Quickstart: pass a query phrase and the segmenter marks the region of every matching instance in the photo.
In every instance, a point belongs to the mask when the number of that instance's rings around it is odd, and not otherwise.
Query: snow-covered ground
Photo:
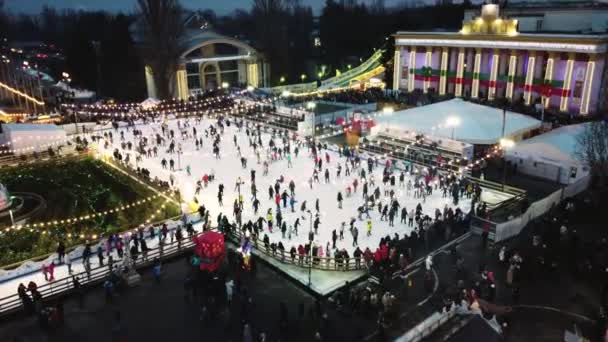
[[[314,162],[306,148],[301,146],[298,157],[293,154],[293,167],[289,168],[286,159],[270,162],[269,175],[263,176],[263,163],[257,163],[253,148],[249,146],[248,138],[243,127],[242,133],[233,125],[226,128],[220,144],[221,159],[216,159],[212,152],[212,136],[205,138],[202,131],[215,121],[207,120],[196,126],[198,137],[203,137],[204,148],[196,150],[193,138],[182,139],[177,126],[177,120],[168,121],[169,129],[176,131],[176,145],[181,144],[184,153],[180,156],[181,170],[178,170],[178,161],[177,154],[169,155],[161,146],[157,157],[145,158],[137,165],[149,170],[152,178],[156,177],[169,181],[172,174],[184,198],[191,201],[194,197],[196,182],[205,174],[215,173],[216,180],[203,189],[197,197],[198,201],[211,211],[210,217],[214,222],[220,211],[233,220],[232,211],[234,200],[239,197],[235,185],[239,176],[244,183],[241,188],[244,199],[243,224],[249,220],[255,221],[260,216],[266,216],[267,209],[272,209],[276,219],[274,198],[269,198],[268,189],[283,175],[285,180],[281,187],[281,193],[292,179],[295,183],[295,213],[291,212],[288,199],[287,208],[282,208],[283,219],[287,222],[288,228],[299,217],[302,224],[299,228],[299,234],[290,240],[283,238],[279,229],[274,228],[272,233],[264,231],[274,243],[282,240],[286,250],[307,242],[310,219],[307,213],[300,211],[300,207],[303,201],[307,203],[306,207],[315,213],[315,200],[320,199],[320,227],[314,241],[324,247],[327,242],[331,242],[332,230],[338,231],[342,222],[346,222],[345,239],[337,243],[337,248],[346,248],[351,254],[354,249],[348,227],[350,219],[357,216],[357,208],[362,204],[361,185],[351,197],[346,197],[345,188],[355,180],[357,172],[352,172],[350,176],[345,176],[345,158],[340,158],[337,152],[329,151],[331,163],[323,163],[323,168],[330,169],[330,182],[326,185],[323,180],[323,173],[319,173],[320,183],[314,183],[311,190],[308,181],[313,174]],[[363,249],[369,246],[372,250],[377,246],[381,238],[396,233],[400,235],[409,234],[412,228],[399,223],[399,218],[395,218],[395,227],[389,227],[388,221],[380,221],[379,211],[375,210],[371,213],[373,224],[372,236],[366,236],[365,222],[359,221],[355,224],[359,231],[359,246]],[[436,191],[422,203],[423,212],[434,218],[435,208],[443,209],[446,204],[451,207],[451,198],[442,198],[441,191]],[[407,195],[405,189],[396,185],[394,190],[399,203],[409,210],[414,209],[420,200]],[[256,170],[256,184],[261,205],[256,216],[252,204],[250,173],[251,169]],[[137,127],[154,142],[153,135],[161,132],[160,122],[144,126]],[[383,194],[384,190],[381,180],[382,166],[374,168],[374,177]],[[161,168],[162,158],[175,160],[175,171]],[[233,141],[235,135],[242,153],[248,161],[246,169],[242,167],[237,148]],[[459,207],[465,212],[470,211],[470,200],[465,198],[460,200]],[[224,184],[223,206],[219,205],[217,196],[219,184]],[[105,153],[111,153],[114,148],[120,148],[119,134],[114,133],[114,146],[107,149]],[[338,209],[337,194],[340,190],[344,197],[343,209]],[[262,140],[266,149],[270,138],[270,133],[263,133]],[[339,163],[343,167],[341,179],[336,177],[336,169]],[[126,141],[133,140],[132,131],[125,132]],[[188,165],[192,171],[190,176],[185,172]],[[274,140],[279,146],[282,141],[278,138]],[[135,161],[134,151],[129,160]],[[373,193],[374,187],[370,187],[369,193]],[[187,131],[192,132],[191,126]],[[194,125],[192,119],[189,124]]]
[[[35,262],[29,261],[24,263],[16,269],[8,271],[0,270],[0,299],[17,293],[17,288],[20,283],[27,285],[31,280],[40,286],[47,283],[41,270],[42,265],[49,265],[54,259],[57,264],[57,255],[53,254],[43,261]],[[85,271],[82,258],[82,253],[85,246],[79,246],[69,253],[72,260],[72,270],[73,274],[81,273]],[[57,285],[57,280],[69,277],[68,267],[64,264],[55,266],[54,273],[54,277],[56,280],[53,284]],[[98,244],[93,244],[91,248],[93,254],[90,259],[92,269],[98,267],[99,264],[96,252]],[[158,247],[158,238],[150,239],[146,230],[145,235],[147,242],[147,246],[152,249]],[[166,223],[169,229],[175,229],[182,222],[176,221],[170,221]],[[116,265],[123,265],[115,249],[112,254]],[[194,229],[198,232],[202,231],[202,225],[200,222],[193,225]],[[198,220],[198,214],[192,215],[192,220]],[[107,264],[108,258],[104,252],[104,264]],[[86,283],[87,279],[81,279],[81,283]],[[105,241],[101,241],[102,249]],[[188,236],[187,235],[184,229],[184,236]],[[66,280],[71,283],[71,279]]]
[[[274,199],[269,199],[268,190],[282,175],[286,178],[280,190],[286,189],[292,179],[295,183],[295,213],[290,212],[289,204],[281,211],[288,227],[299,217],[302,224],[299,229],[299,234],[290,240],[283,238],[279,228],[274,228],[272,233],[265,229],[271,241],[277,242],[281,239],[287,251],[292,247],[307,243],[310,226],[309,214],[299,211],[303,201],[307,201],[307,208],[315,212],[315,200],[320,200],[320,227],[314,242],[323,246],[331,242],[332,230],[338,231],[342,222],[347,222],[343,240],[337,242],[337,248],[346,248],[351,256],[354,249],[348,227],[350,219],[357,216],[357,208],[362,204],[361,185],[351,197],[346,197],[345,188],[353,182],[358,172],[352,172],[350,176],[345,176],[345,158],[340,158],[337,152],[329,151],[330,163],[323,162],[323,168],[330,169],[330,182],[325,185],[323,173],[319,173],[320,183],[314,183],[311,190],[308,181],[313,172],[314,162],[306,148],[302,146],[297,157],[293,153],[293,167],[288,167],[286,159],[270,162],[269,174],[263,177],[263,165],[257,163],[256,157],[244,129],[240,133],[234,125],[226,127],[220,143],[221,160],[216,159],[212,152],[213,137],[205,137],[204,132],[216,120],[205,120],[197,126],[192,119],[189,123],[197,128],[198,137],[203,139],[204,147],[197,151],[192,137],[182,139],[177,126],[177,120],[168,120],[169,129],[176,131],[176,144],[181,144],[183,152],[180,159],[182,170],[178,170],[177,154],[168,154],[161,146],[157,157],[145,158],[137,165],[149,170],[152,178],[156,177],[169,182],[172,175],[185,200],[193,200],[197,180],[205,174],[215,172],[216,180],[203,189],[197,197],[198,201],[210,210],[210,218],[214,224],[218,213],[222,212],[232,220],[232,204],[239,195],[234,185],[239,176],[244,183],[241,188],[244,199],[243,222],[254,221],[261,215],[265,216],[268,209],[272,207],[274,213],[276,207]],[[397,233],[401,236],[411,233],[412,227],[399,223],[399,217],[395,217],[395,227],[389,227],[388,221],[380,221],[380,214],[374,209],[371,213],[373,224],[372,236],[366,236],[365,222],[357,221],[355,225],[359,231],[358,243],[361,249],[368,247],[375,249],[382,237]],[[0,298],[14,294],[19,283],[27,284],[31,279],[41,285],[46,283],[40,270],[43,262],[29,262],[12,271],[0,271]],[[442,209],[445,205],[452,206],[451,198],[442,198],[441,191],[436,191],[422,203],[423,212],[433,217],[436,208]],[[125,142],[134,141],[132,131],[121,127],[118,133],[112,130],[114,138],[113,145],[106,149],[100,143],[98,152],[111,154],[114,148],[121,148],[120,131],[124,131]],[[414,209],[420,200],[407,195],[405,189],[396,185],[394,190],[399,203],[409,210]],[[258,215],[254,215],[250,190],[250,173],[252,169],[256,170],[256,183],[260,205]],[[161,133],[160,122],[145,125],[138,125],[137,129],[152,142],[156,133]],[[482,200],[492,203],[503,199],[504,194],[495,193],[485,189],[482,195]],[[175,160],[176,172],[161,168],[162,158]],[[233,141],[235,135],[243,155],[248,159],[247,168],[242,168],[237,148]],[[381,180],[382,164],[374,169],[374,177],[383,194],[384,190]],[[55,278],[60,279],[68,275],[66,265],[55,267]],[[219,183],[224,184],[224,205],[220,207],[217,197]],[[462,198],[458,206],[465,212],[470,211],[470,200]],[[84,271],[80,258],[74,261],[72,268],[76,272]],[[337,198],[338,190],[344,195],[343,209],[338,209]],[[264,133],[262,137],[265,149],[270,139],[270,133]],[[342,165],[342,177],[337,179],[336,170],[338,163]],[[79,258],[83,250],[81,246],[72,253],[74,258]],[[135,152],[129,152],[131,163],[135,162]],[[152,248],[158,244],[155,239],[147,245]],[[91,259],[94,268],[98,260],[94,255]],[[275,141],[280,146],[282,142],[278,137]],[[187,165],[191,170],[191,176],[186,171]],[[200,231],[200,227],[195,224],[195,230]],[[369,192],[373,193],[374,187],[370,187]],[[364,160],[361,165],[367,166]],[[187,131],[192,132],[191,126]]]

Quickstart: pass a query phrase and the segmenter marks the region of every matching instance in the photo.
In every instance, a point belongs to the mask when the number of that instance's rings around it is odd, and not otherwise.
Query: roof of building
[[[256,50],[247,43],[237,39],[223,35],[208,29],[187,29],[182,40],[182,45],[187,53],[188,52],[197,47],[207,44],[217,43],[219,42],[233,45],[245,50],[250,53],[256,53]]]
[[[474,315],[474,317],[463,327],[459,330],[446,341],[451,342],[468,342],[473,341],[496,342],[501,341],[501,337],[482,317],[478,315]]]
[[[582,9],[585,8],[608,8],[608,1],[602,0],[537,0],[533,1],[525,0],[511,0],[506,3],[506,6],[504,6],[504,10],[518,9],[527,8],[536,8],[559,9],[567,8],[571,9],[578,8]]]
[[[5,131],[17,132],[18,131],[63,131],[62,127],[52,124],[2,124],[2,130]]]
[[[532,158],[556,164],[568,162],[569,163],[580,163],[580,158],[576,153],[578,137],[590,123],[585,123],[573,125],[563,126],[546,133],[534,137],[517,143],[514,148],[508,151],[507,154],[522,158]]]
[[[478,33],[466,34],[458,32],[433,32],[399,31],[392,36],[394,36],[396,45],[407,45],[460,47],[477,46],[485,48],[524,49],[522,50],[539,49],[546,51],[564,51],[582,53],[602,53],[608,50],[608,34],[562,34],[540,33],[518,33],[510,35],[500,34],[482,34]]]
[[[459,122],[453,129],[453,139],[473,144],[496,144],[502,136],[502,124],[503,110],[474,103],[457,98],[436,103],[395,112],[388,115],[382,115],[375,118],[377,122],[390,128],[409,130],[438,137],[452,138],[452,127],[447,124],[448,118],[455,117]],[[514,136],[526,131],[532,130],[540,127],[540,121],[528,116],[513,112],[507,111],[505,126],[505,132],[507,136]]]

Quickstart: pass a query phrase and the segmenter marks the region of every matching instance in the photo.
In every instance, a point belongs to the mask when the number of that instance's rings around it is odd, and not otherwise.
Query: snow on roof
[[[585,128],[589,123],[578,124],[560,127],[551,131],[517,143],[513,148],[507,151],[507,155],[522,158],[532,158],[548,162],[554,164],[565,163],[576,164],[580,164],[582,160],[576,155],[577,137]]]
[[[17,132],[18,131],[63,131],[62,127],[52,124],[2,124],[2,130],[5,131]]]
[[[154,107],[158,105],[161,101],[155,98],[150,97],[140,103],[140,106],[145,109],[153,108]]]
[[[451,138],[452,134],[452,127],[447,124],[449,118],[455,117],[460,122],[454,128],[454,139],[473,144],[496,144],[502,136],[502,124],[503,110],[469,102],[459,99],[452,100],[440,102],[433,104],[381,115],[375,118],[377,122],[392,128],[411,130],[421,133],[442,137]],[[507,111],[505,130],[506,136],[513,136],[523,132],[535,129],[542,125],[540,121],[525,115],[513,112]]]
[[[95,92],[88,90],[84,89],[80,89],[74,88],[65,83],[65,82],[60,81],[55,84],[55,87],[57,87],[65,91],[74,93],[74,98],[90,98],[94,96],[95,96]]]

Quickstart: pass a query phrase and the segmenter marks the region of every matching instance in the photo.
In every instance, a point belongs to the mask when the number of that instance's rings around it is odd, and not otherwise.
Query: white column
[[[393,85],[392,89],[395,90],[399,90],[400,83],[401,77],[401,57],[400,48],[401,47],[397,46],[396,47],[394,55],[394,64],[393,81]]]
[[[432,67],[432,47],[426,47],[425,58],[425,67],[433,68]],[[423,93],[427,93],[430,86],[430,81],[428,77],[423,72]]]
[[[587,63],[584,82],[580,109],[580,114],[587,115],[589,112],[589,105],[593,82],[593,78],[595,69],[595,55],[589,55],[589,59]]]
[[[482,50],[480,48],[476,48],[474,59],[473,77],[471,91],[471,97],[474,98],[478,98],[479,88],[479,77],[481,66],[481,54]]]
[[[498,69],[500,57],[500,53],[499,50],[495,49],[493,51],[492,63],[491,66],[490,75],[490,79],[488,89],[488,99],[492,101],[495,97],[496,93],[496,82],[498,73]]]
[[[555,53],[551,52],[549,52],[547,60],[545,73],[544,78],[544,83],[550,86],[551,82],[553,78],[553,73],[555,57]],[[548,109],[550,102],[550,95],[543,100],[543,106]]]
[[[514,78],[516,74],[517,68],[517,63],[518,56],[516,51],[512,50],[509,58],[508,73],[506,88],[505,96],[508,100],[513,98],[514,83]]]
[[[443,46],[441,54],[439,88],[438,93],[439,91],[439,95],[444,95],[446,92],[447,79],[448,65],[449,52],[449,48]]]
[[[462,95],[463,84],[464,74],[465,48],[459,48],[457,60],[456,77],[455,92],[455,96],[457,97],[461,97]]]
[[[145,74],[146,86],[149,99],[150,98],[157,98],[157,91],[154,78],[152,68],[146,64],[145,69]]]
[[[530,51],[528,58],[528,61],[526,74],[524,88],[524,101],[526,105],[530,105],[531,101],[531,97],[533,81],[535,72],[536,51]]]
[[[563,93],[561,94],[560,107],[560,111],[567,111],[568,109],[569,93],[571,85],[575,54],[570,52],[568,55],[568,59],[566,63],[565,75],[564,76]]]
[[[411,48],[410,57],[409,70],[410,74],[408,76],[408,91],[412,93],[415,89],[415,76],[414,72],[416,65],[416,48],[417,47],[413,46]]]

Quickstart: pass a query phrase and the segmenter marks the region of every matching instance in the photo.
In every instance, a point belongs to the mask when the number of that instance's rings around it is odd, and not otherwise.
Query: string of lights
[[[62,219],[57,219],[44,222],[28,223],[28,224],[8,226],[0,230],[0,232],[18,231],[24,229],[29,229],[31,233],[36,229],[43,229],[46,227],[50,227],[58,225],[69,225],[74,224],[92,219],[104,217],[108,215],[140,206],[146,203],[152,202],[158,198],[170,193],[171,193],[171,189],[130,203],[114,207],[114,208],[98,212],[86,214],[81,216]],[[160,214],[160,209],[155,212]],[[152,215],[151,220],[156,216]],[[164,203],[162,207],[164,209]],[[148,219],[148,224],[150,219]]]
[[[38,105],[44,105],[45,103],[27,94],[22,92],[17,89],[13,88],[8,85],[4,83],[0,82],[0,87],[14,94],[24,98]]]

